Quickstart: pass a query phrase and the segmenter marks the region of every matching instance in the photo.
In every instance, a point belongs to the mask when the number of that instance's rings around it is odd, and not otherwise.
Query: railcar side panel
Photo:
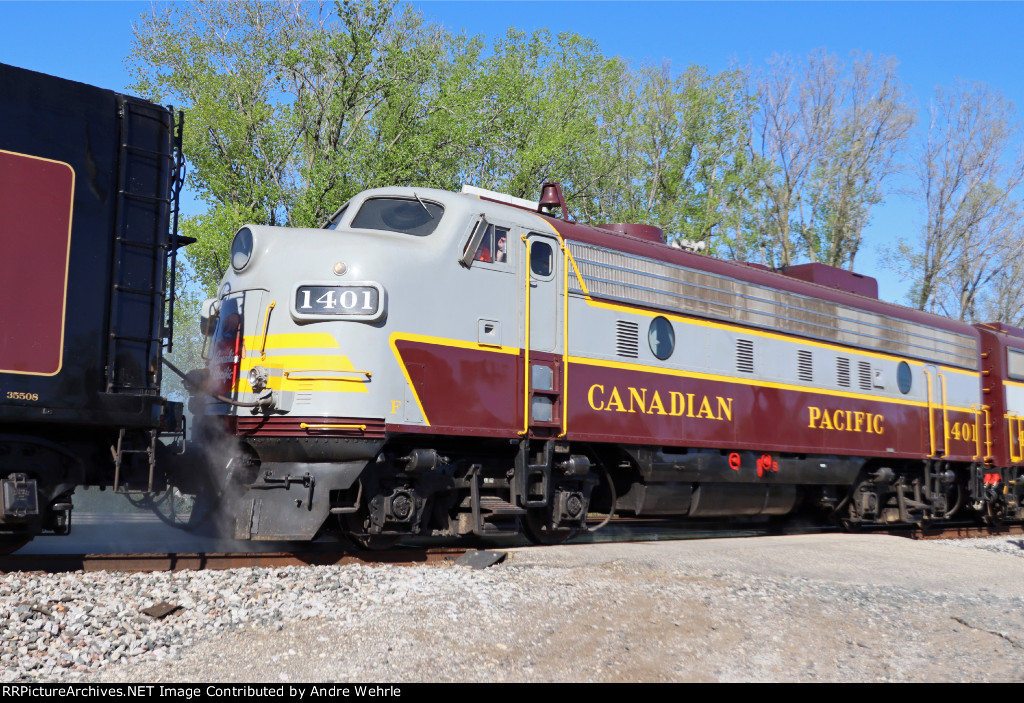
[[[0,489],[0,549],[11,549],[45,530],[64,535],[70,529],[72,492],[81,484],[152,490],[163,485],[165,476],[156,469],[159,432],[182,434],[182,406],[160,396],[163,345],[171,336],[167,285],[176,238],[171,226],[179,180],[181,124],[170,109],[107,90],[0,64],[0,321]]]
[[[921,403],[847,397],[723,380],[696,378],[685,373],[654,372],[639,366],[611,366],[598,362],[570,364],[568,429],[570,439],[676,446],[715,447],[807,453],[832,451],[860,456],[923,458],[931,456],[927,409]],[[940,452],[952,459],[969,461],[978,457],[974,436],[975,414],[947,409],[945,415],[949,425],[969,426],[971,434],[950,440],[950,452]],[[935,423],[940,422],[939,411],[935,411]]]
[[[5,354],[18,356],[0,364],[0,420],[157,427],[164,408],[158,396],[162,368],[159,362],[166,320],[164,312],[166,262],[172,246],[169,222],[175,173],[174,120],[171,111],[130,96],[0,64],[0,151],[4,182],[1,217],[5,300],[20,301],[4,309]]]
[[[0,151],[0,240],[6,245],[0,260],[0,300],[9,301],[5,313],[5,333],[0,340],[0,372],[49,376],[59,373],[63,360],[63,344],[75,174],[70,164],[23,154]]]
[[[721,447],[723,442],[749,449],[770,447],[800,452],[846,451],[863,456],[918,458],[938,456],[969,462],[980,455],[977,431],[977,377],[972,371],[927,363],[910,356],[900,357],[786,335],[573,295],[570,306],[569,435],[590,441],[605,435],[618,442]],[[658,323],[672,331],[675,345],[665,360],[656,358],[649,338]],[[674,416],[698,424],[688,431],[668,420]]]
[[[395,348],[410,379],[411,389],[432,432],[462,435],[513,436],[520,427],[519,408],[515,401],[521,387],[522,355],[516,349],[482,350],[475,344],[420,341],[402,338],[401,333],[396,333]]]

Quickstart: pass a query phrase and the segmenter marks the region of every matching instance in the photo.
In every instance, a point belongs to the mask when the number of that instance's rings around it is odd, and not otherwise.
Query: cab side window
[[[508,263],[508,229],[489,224],[482,238],[474,256],[474,260],[487,263]]]
[[[530,251],[530,264],[532,273],[536,276],[541,277],[547,277],[551,275],[553,270],[553,252],[551,246],[545,242],[535,241],[532,245]]]

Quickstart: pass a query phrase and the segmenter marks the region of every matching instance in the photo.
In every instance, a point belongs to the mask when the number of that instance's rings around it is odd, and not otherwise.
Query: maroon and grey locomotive
[[[219,396],[204,408],[206,431],[227,432],[235,448],[225,467],[237,537],[257,539],[310,539],[326,528],[340,530],[365,543],[386,543],[410,534],[511,534],[521,530],[538,542],[558,541],[586,528],[588,513],[700,517],[779,515],[812,509],[846,525],[921,524],[959,518],[1018,519],[1024,407],[1024,332],[1003,325],[977,327],[881,302],[873,279],[814,263],[775,271],[757,265],[721,261],[665,244],[658,229],[642,225],[588,226],[568,221],[560,187],[546,183],[539,204],[472,188],[453,193],[423,188],[384,188],[356,195],[319,230],[246,226],[236,234],[219,296],[205,303],[203,324],[211,338],[210,383]]]

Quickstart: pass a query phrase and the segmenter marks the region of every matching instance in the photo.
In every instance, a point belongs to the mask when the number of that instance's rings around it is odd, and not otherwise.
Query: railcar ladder
[[[147,431],[145,449],[129,449],[125,443],[126,429],[121,427],[116,447],[112,449],[115,468],[113,490],[116,494],[120,489],[121,469],[127,455],[138,454],[143,454],[147,455],[149,471],[148,476],[147,492],[152,492],[154,479],[156,458],[156,447],[158,432],[154,430]]]
[[[176,120],[171,106],[172,122],[173,169],[172,176],[170,210],[171,221],[170,240],[169,285],[165,297],[165,307],[166,313],[162,334],[165,340],[165,347],[168,354],[173,352],[174,309],[176,298],[177,251],[181,247],[196,242],[195,238],[178,235],[178,228],[180,212],[180,193],[184,183],[185,166],[182,145],[184,122],[184,111],[178,111]]]
[[[106,391],[113,393],[127,391],[152,395],[158,394],[161,371],[159,359],[163,338],[170,332],[162,316],[168,294],[165,270],[168,253],[173,253],[172,238],[165,234],[172,214],[177,221],[178,177],[180,173],[180,126],[176,134],[173,116],[164,110],[120,96],[117,101],[120,120],[117,189],[115,196],[115,234],[112,250],[111,294],[108,315],[108,336],[106,372]],[[154,120],[160,126],[155,130],[151,127]]]

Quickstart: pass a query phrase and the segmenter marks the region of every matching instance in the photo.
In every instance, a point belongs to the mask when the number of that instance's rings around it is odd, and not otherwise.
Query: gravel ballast
[[[1020,538],[992,538],[939,544],[879,536],[821,535],[627,544],[596,544],[514,550],[507,562],[481,571],[453,565],[251,568],[212,572],[145,573],[0,574],[0,677],[2,681],[204,682],[623,681],[1011,681],[1024,679],[1024,564]],[[162,618],[143,611],[161,603],[176,609]]]

